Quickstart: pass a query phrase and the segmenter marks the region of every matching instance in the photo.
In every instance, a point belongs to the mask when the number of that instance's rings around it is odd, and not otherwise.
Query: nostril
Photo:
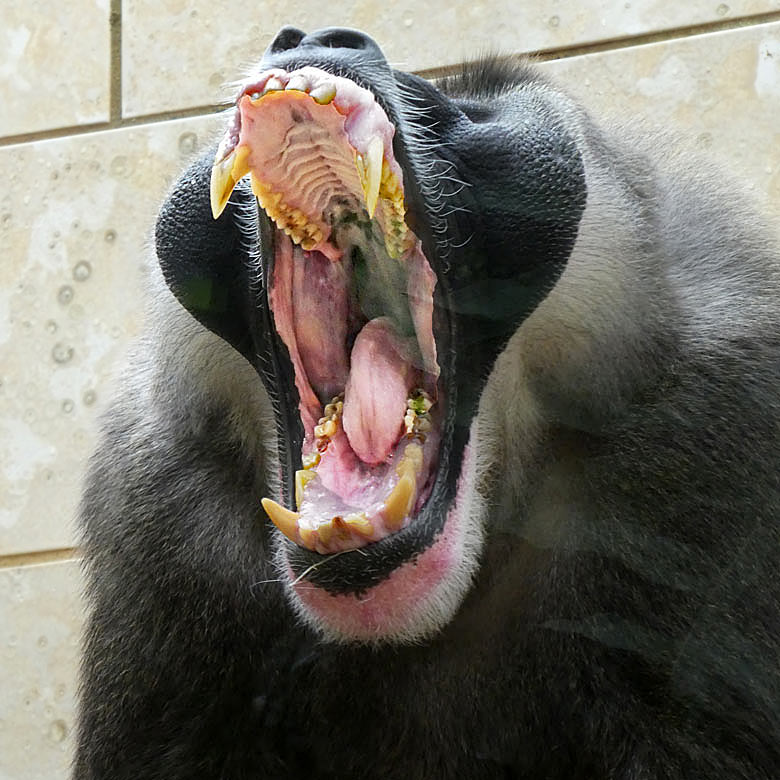
[[[316,32],[306,37],[305,44],[312,43],[327,48],[343,48],[361,50],[377,46],[371,38],[359,31],[345,28],[328,28]]]
[[[268,52],[273,53],[277,53],[291,49],[296,48],[305,37],[305,33],[300,29],[290,26],[284,26],[277,34],[271,43],[268,48]]]

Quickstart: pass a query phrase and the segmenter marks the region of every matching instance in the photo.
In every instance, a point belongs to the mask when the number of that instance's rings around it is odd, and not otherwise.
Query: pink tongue
[[[404,344],[388,318],[380,317],[368,322],[357,336],[351,354],[351,367],[345,390],[342,424],[352,449],[363,462],[374,465],[385,461],[400,438],[409,390],[413,380],[413,370],[410,362],[405,356]]]

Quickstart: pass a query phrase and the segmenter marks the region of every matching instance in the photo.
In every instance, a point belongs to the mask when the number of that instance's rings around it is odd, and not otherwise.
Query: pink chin
[[[421,638],[426,632],[420,627],[429,621],[426,616],[439,611],[442,600],[441,589],[446,588],[463,559],[463,529],[456,510],[452,509],[448,514],[444,527],[431,545],[417,556],[399,567],[378,585],[359,595],[347,594],[333,595],[303,579],[296,582],[294,573],[288,568],[287,574],[291,581],[294,592],[312,622],[323,628],[326,634],[345,640],[372,642],[389,638]]]

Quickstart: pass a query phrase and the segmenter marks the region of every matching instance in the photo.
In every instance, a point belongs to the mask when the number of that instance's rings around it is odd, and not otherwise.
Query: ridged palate
[[[375,218],[381,229],[389,256],[397,260],[407,250],[413,238],[404,221],[405,210],[402,185],[384,155],[387,151],[379,135],[370,139],[365,150],[360,151],[352,145],[344,128],[348,123],[355,133],[361,122],[354,113],[337,108],[337,94],[333,85],[328,83],[314,85],[311,80],[291,74],[286,86],[282,75],[270,77],[259,91],[244,94],[238,102],[240,112],[259,108],[270,111],[269,121],[278,120],[285,110],[290,111],[290,124],[285,130],[284,137],[275,148],[277,152],[247,166],[242,151],[248,147],[241,142],[239,129],[233,127],[220,146],[212,177],[212,209],[216,217],[221,212],[235,183],[252,167],[253,187],[262,207],[279,228],[305,249],[317,248],[331,257],[339,256],[334,247],[323,246],[330,236],[329,209],[333,203],[343,200],[358,212],[364,206],[370,217]],[[366,101],[373,111],[382,111],[367,94]],[[293,107],[300,110],[305,117],[293,115]],[[340,126],[340,132],[333,132],[334,126]],[[233,167],[233,160],[239,160],[240,164]]]

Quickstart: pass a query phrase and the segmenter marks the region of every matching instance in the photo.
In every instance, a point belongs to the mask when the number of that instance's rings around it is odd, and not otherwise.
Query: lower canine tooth
[[[263,498],[261,501],[262,506],[275,526],[286,536],[294,542],[298,543],[298,522],[300,514],[287,509],[276,502],[268,498]]]
[[[416,487],[416,481],[414,473],[407,468],[385,502],[385,523],[390,530],[395,531],[399,529],[410,512]]]

